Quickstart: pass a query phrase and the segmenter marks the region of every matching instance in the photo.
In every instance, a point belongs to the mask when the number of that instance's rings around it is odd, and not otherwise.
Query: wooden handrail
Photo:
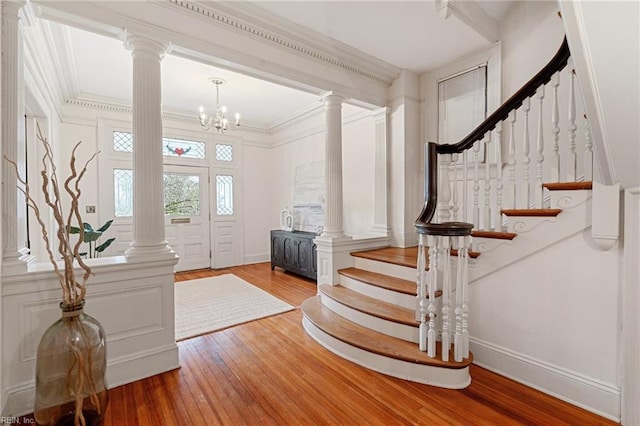
[[[482,139],[486,133],[494,129],[498,123],[506,119],[510,112],[520,107],[524,100],[534,95],[539,87],[549,82],[553,75],[557,72],[562,70],[566,65],[570,56],[570,53],[566,37],[565,37],[561,46],[555,55],[547,65],[543,68],[520,89],[479,125],[467,136],[459,142],[454,144],[445,144],[437,145],[437,154],[447,154],[460,153],[472,147],[475,142]]]
[[[566,37],[565,37],[561,46],[549,63],[544,67],[520,89],[462,140],[455,144],[443,144],[439,145],[434,142],[428,142],[425,147],[425,202],[422,210],[415,223],[418,234],[427,234],[426,226],[432,219],[437,206],[438,170],[437,154],[449,154],[460,153],[473,147],[475,142],[482,139],[486,133],[494,129],[499,123],[507,118],[511,111],[515,110],[521,106],[524,100],[534,95],[539,87],[549,82],[554,74],[564,69],[570,57],[570,53]]]

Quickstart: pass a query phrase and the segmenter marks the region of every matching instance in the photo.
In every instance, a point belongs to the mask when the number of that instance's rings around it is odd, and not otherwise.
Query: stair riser
[[[317,327],[305,317],[302,322],[307,333],[324,347],[339,356],[366,368],[397,378],[450,389],[462,389],[467,387],[471,381],[468,367],[454,369],[431,366],[398,360],[375,354],[361,349],[334,338]]]
[[[411,268],[394,264],[369,259],[354,257],[354,267],[399,278],[415,282],[416,280],[416,268]]]
[[[378,287],[341,275],[340,278],[340,284],[345,287],[357,292],[379,300],[397,305],[409,309],[414,310],[416,306],[416,296],[404,294]]]
[[[342,304],[334,299],[324,294],[321,294],[322,303],[337,314],[345,318],[362,326],[390,336],[409,341],[415,343],[419,343],[419,331],[417,326],[410,326],[379,318],[357,310]]]

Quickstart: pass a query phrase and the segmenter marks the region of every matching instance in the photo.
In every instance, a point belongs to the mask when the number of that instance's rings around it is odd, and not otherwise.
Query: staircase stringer
[[[591,191],[556,191],[559,193],[553,195],[554,202],[558,202],[563,211],[555,218],[524,217],[510,218],[511,222],[509,227],[519,234],[512,241],[501,241],[497,244],[490,242],[486,244],[496,244],[489,250],[481,250],[486,238],[474,238],[474,248],[482,252],[481,256],[474,262],[470,264],[469,275],[469,281],[472,282],[503,268],[587,229],[591,226]]]

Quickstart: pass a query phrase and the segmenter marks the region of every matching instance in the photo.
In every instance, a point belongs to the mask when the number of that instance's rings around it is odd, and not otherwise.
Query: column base
[[[125,251],[125,258],[129,261],[143,261],[155,259],[156,260],[160,260],[174,258],[178,261],[178,257],[166,241],[156,244],[143,244],[132,242],[130,248]]]
[[[317,279],[318,285],[323,284],[327,284],[334,285],[338,284],[339,280],[338,270],[351,266],[351,258],[350,253],[352,249],[353,238],[343,235],[334,237],[324,234],[313,239],[317,246],[318,266],[318,275]]]
[[[2,275],[4,276],[19,275],[27,272],[29,268],[29,264],[35,260],[34,256],[30,254],[28,249],[23,249],[19,252],[12,255],[7,255],[3,256],[2,261]]]

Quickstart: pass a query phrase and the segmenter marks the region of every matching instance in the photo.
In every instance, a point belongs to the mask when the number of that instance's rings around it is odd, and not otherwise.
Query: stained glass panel
[[[202,159],[206,158],[205,144],[201,142],[172,138],[163,138],[164,155],[169,156],[189,158]]]

